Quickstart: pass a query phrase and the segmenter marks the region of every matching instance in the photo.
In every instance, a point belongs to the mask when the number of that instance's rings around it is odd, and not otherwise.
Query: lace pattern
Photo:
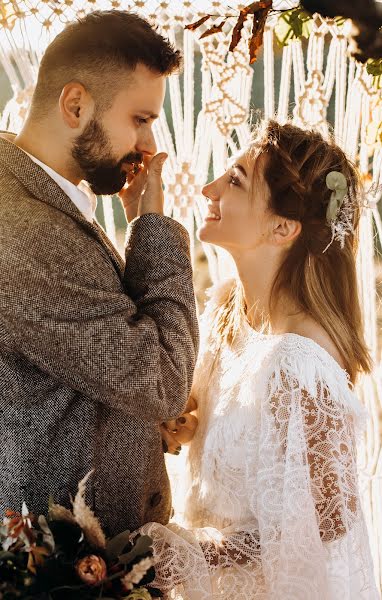
[[[243,334],[231,348],[224,347],[216,355],[216,349],[207,339],[199,360],[194,391],[199,403],[200,426],[189,453],[190,489],[186,503],[186,526],[149,524],[142,529],[154,538],[154,549],[157,560],[157,584],[170,598],[186,600],[230,599],[245,600],[373,600],[379,597],[374,582],[373,568],[357,485],[356,432],[365,419],[364,412],[351,388],[346,374],[326,352],[311,340],[296,335],[270,336],[258,334],[244,326]]]

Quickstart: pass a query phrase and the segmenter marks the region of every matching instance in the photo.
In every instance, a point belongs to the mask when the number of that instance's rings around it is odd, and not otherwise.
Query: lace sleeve
[[[211,600],[216,597],[226,600],[233,598],[263,598],[253,594],[254,588],[260,590],[261,572],[261,557],[259,533],[252,523],[238,529],[230,528],[219,530],[212,527],[197,528],[189,531],[173,523],[163,526],[157,523],[149,523],[139,530],[153,539],[154,554],[156,563],[156,578],[153,585],[172,598],[179,600]]]
[[[157,561],[157,585],[173,598],[191,600],[243,598],[253,600],[375,600],[379,597],[375,585],[366,529],[362,514],[357,483],[354,415],[351,394],[345,381],[333,388],[320,376],[305,384],[292,373],[280,369],[262,382],[257,392],[258,401],[246,409],[247,436],[245,457],[246,487],[252,519],[245,524],[219,530],[211,527],[196,528],[189,532],[171,523],[168,527],[150,523],[144,529],[154,540],[154,548]]]
[[[249,444],[251,456],[257,455],[257,460],[248,474],[249,486],[253,491],[252,506],[259,523],[262,568],[269,598],[322,599],[365,599],[378,598],[373,576],[373,570],[366,529],[362,513],[358,488],[355,434],[354,397],[344,380],[329,386],[330,374],[316,372],[313,380],[303,382],[294,373],[278,370],[269,379],[257,416],[259,423],[253,425]]]

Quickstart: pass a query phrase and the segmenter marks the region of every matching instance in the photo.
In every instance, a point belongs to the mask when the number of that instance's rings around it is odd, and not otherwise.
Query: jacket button
[[[150,499],[150,506],[153,508],[157,506],[158,506],[162,499],[162,495],[158,492],[154,494],[153,494]]]

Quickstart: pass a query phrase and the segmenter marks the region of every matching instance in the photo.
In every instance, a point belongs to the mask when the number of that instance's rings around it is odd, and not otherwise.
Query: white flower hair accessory
[[[336,239],[340,244],[342,250],[345,244],[345,237],[354,231],[353,224],[354,203],[351,200],[348,193],[348,186],[347,181],[343,173],[336,171],[332,171],[326,175],[326,185],[332,192],[326,212],[326,220],[332,231],[332,239],[323,251],[324,254]]]

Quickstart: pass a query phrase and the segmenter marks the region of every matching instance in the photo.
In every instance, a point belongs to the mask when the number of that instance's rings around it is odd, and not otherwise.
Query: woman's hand
[[[138,204],[138,216],[141,216],[145,214],[152,213],[163,215],[164,199],[162,177],[162,167],[168,155],[162,152],[154,156],[150,161],[148,166],[146,186]]]
[[[161,425],[161,432],[165,451],[174,454],[179,454],[182,444],[187,444],[193,439],[198,425],[198,420],[194,412],[197,408],[196,400],[190,396],[185,409],[186,412],[176,419],[171,420],[166,422]]]
[[[118,194],[122,202],[125,212],[126,219],[129,224],[138,214],[138,206],[147,181],[148,167],[151,157],[149,156],[144,156],[142,164],[137,165],[135,171],[133,170],[129,171],[127,175],[127,183],[122,190]]]
[[[162,181],[161,177],[163,164],[167,157],[167,153],[159,153],[153,157],[146,155],[143,159],[143,163],[137,166],[138,171],[134,173],[133,171],[129,172],[127,178],[127,185],[119,192],[119,196],[122,202],[124,208],[127,221],[130,222],[137,216],[149,213],[163,214],[164,197]]]

